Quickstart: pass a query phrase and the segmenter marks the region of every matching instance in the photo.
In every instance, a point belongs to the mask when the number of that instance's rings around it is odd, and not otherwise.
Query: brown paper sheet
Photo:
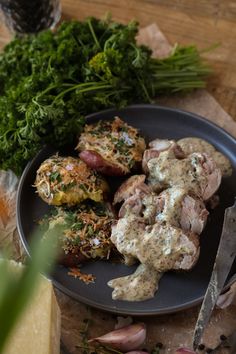
[[[16,226],[16,196],[18,184],[18,179],[12,171],[5,171],[1,170],[0,173],[0,250],[4,247],[11,256],[16,260],[21,260],[24,252],[23,247],[19,241],[19,238]]]
[[[84,327],[86,319],[91,318],[92,322],[89,328],[89,336],[94,337],[105,333],[113,329],[116,321],[116,316],[93,309],[86,306],[73,300],[56,289],[57,296],[62,312],[62,340],[68,350],[72,354],[76,354],[83,353],[83,349],[75,347],[81,344],[81,337],[80,332]],[[138,319],[147,323],[147,340],[144,347],[150,350],[158,342],[162,342],[164,346],[160,353],[175,353],[176,348],[183,346],[191,347],[193,332],[199,308],[198,307],[175,314]],[[236,137],[236,122],[226,113],[212,96],[206,90],[200,90],[186,96],[178,96],[158,99],[158,103],[164,105],[179,108],[196,113],[214,122]],[[213,314],[209,325],[204,337],[204,340],[209,348],[216,345],[221,334],[229,335],[236,327],[236,306],[233,305],[223,310],[216,309]],[[154,56],[161,57],[168,55],[171,51],[171,47],[155,23],[139,31],[138,41],[147,45],[153,49]],[[13,222],[10,226],[12,232],[7,242],[12,241],[13,233],[16,237],[15,222],[15,215],[13,211]],[[22,255],[22,250],[17,242],[12,242],[16,245],[14,253],[16,259]],[[1,224],[2,220],[0,220],[0,232],[3,236],[3,230],[1,230]],[[12,195],[15,195],[15,189]]]
[[[222,108],[212,95],[211,95],[205,90],[196,90],[195,92],[187,95],[181,96],[177,95],[173,97],[164,97],[158,98],[157,103],[161,105],[182,109],[191,112],[195,113],[201,116],[206,118],[219,126],[224,129],[236,138],[236,123]],[[152,48],[154,57],[164,57],[171,52],[171,48],[167,40],[156,24],[152,24],[145,28],[141,29],[138,38],[139,43],[145,44],[151,48]]]
[[[139,319],[147,324],[147,343],[143,346],[150,350],[157,342],[161,342],[164,346],[160,353],[165,353],[174,354],[178,347],[186,346],[191,348],[193,333],[199,309],[199,306],[176,314]],[[205,90],[199,90],[186,96],[164,97],[157,100],[158,104],[181,109],[195,113],[204,117],[210,120],[224,129],[232,135],[236,136],[236,122],[227,114],[213,97]],[[84,317],[88,316],[84,305],[76,303],[61,293],[58,297],[63,309],[63,339],[71,353],[82,353],[82,350],[73,348],[80,339],[79,333]],[[204,340],[208,347],[213,347],[217,344],[221,334],[228,335],[236,328],[236,306],[231,306],[223,310],[216,309],[213,314],[211,320],[204,336]],[[139,31],[138,42],[145,44],[152,48],[154,57],[164,57],[170,53],[171,47],[165,37],[155,23]],[[92,309],[90,309],[90,315],[93,319],[93,323],[90,327],[90,334],[92,337],[103,334],[114,328],[115,322],[114,316]]]

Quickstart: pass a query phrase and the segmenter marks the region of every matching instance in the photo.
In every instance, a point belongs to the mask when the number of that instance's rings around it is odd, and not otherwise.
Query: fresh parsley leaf
[[[26,164],[44,144],[53,144],[57,148],[72,144],[83,128],[86,115],[109,107],[119,107],[138,102],[150,102],[160,94],[170,94],[181,91],[186,92],[194,88],[205,87],[205,79],[209,73],[209,69],[203,62],[198,51],[195,46],[183,47],[176,46],[170,56],[164,59],[155,59],[151,57],[151,51],[148,47],[138,45],[136,39],[138,24],[133,21],[126,25],[114,22],[89,18],[83,22],[77,21],[63,22],[54,33],[50,30],[35,34],[13,39],[6,47],[0,57],[0,168],[5,169],[9,168],[19,175]]]

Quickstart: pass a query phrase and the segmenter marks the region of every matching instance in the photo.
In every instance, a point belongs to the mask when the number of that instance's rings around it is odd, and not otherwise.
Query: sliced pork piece
[[[181,159],[185,157],[185,155],[180,146],[176,144],[177,143],[173,140],[161,139],[156,139],[152,141],[149,144],[150,149],[145,150],[144,153],[142,163],[142,168],[143,170],[147,175],[148,171],[148,167],[147,165],[148,161],[159,156],[161,152],[166,151],[170,151],[174,158],[176,158]]]
[[[180,225],[183,230],[189,230],[196,234],[200,235],[204,228],[206,224],[208,215],[209,213],[205,207],[205,205],[200,199],[190,195],[186,195],[183,200],[182,205],[180,220]]]
[[[112,228],[111,240],[115,245],[120,253],[124,254],[128,259],[131,257],[136,258],[143,264],[154,268],[158,272],[165,272],[169,270],[188,270],[192,268],[196,262],[199,256],[199,242],[198,237],[196,234],[189,232],[185,232],[179,228],[157,222],[151,226],[147,226],[138,219],[131,215],[129,218],[123,218],[118,221],[115,227]]]
[[[177,143],[173,140],[163,139],[156,138],[158,139],[156,139],[152,141],[148,144],[150,148],[154,149],[159,152],[167,150],[172,146],[176,144]]]
[[[203,139],[202,139],[195,137],[185,137],[187,138],[183,138],[177,141],[177,143],[182,149],[186,155],[189,155],[195,152],[204,153],[206,153],[211,156],[215,151],[215,150],[214,146],[209,143]]]
[[[221,170],[217,167],[215,161],[208,155],[204,153],[202,155],[203,157],[198,156],[201,167],[197,164],[199,168],[198,171],[199,175],[201,175],[202,170],[204,175],[205,173],[205,181],[204,179],[200,184],[202,192],[202,196],[204,200],[207,200],[213,196],[213,195],[218,189],[220,185],[222,176]],[[194,153],[189,157],[193,156],[193,161],[195,161],[195,157],[196,153]],[[201,182],[201,178],[200,181]]]
[[[148,194],[146,191],[138,190],[137,190],[136,194],[133,195],[126,200],[122,205],[119,212],[119,218],[126,217],[131,214],[141,218],[148,224],[152,224],[154,223],[158,208],[160,209],[158,196],[154,193],[149,191]]]
[[[144,151],[142,162],[142,169],[144,173],[148,174],[148,165],[147,165],[149,160],[156,158],[159,156],[160,152],[154,149],[148,149]]]
[[[174,151],[173,152],[176,158],[182,159],[182,158],[186,157],[185,153],[184,152],[180,146],[173,140],[161,139],[155,139],[149,143],[149,146],[152,148],[150,149],[155,149],[155,150],[160,152],[168,150]]]
[[[199,197],[205,200],[209,199],[217,190],[221,181],[221,173],[220,169],[216,167],[214,160],[206,154],[202,153],[194,153],[183,159],[178,159],[174,158],[171,152],[168,150],[161,153],[158,158],[153,159],[148,162],[148,167],[149,173],[148,182],[156,192],[174,186],[179,186],[191,191]]]
[[[138,243],[145,231],[146,225],[143,219],[142,219],[132,214],[124,218],[119,219],[116,224],[112,225],[111,241],[117,246],[117,250],[124,256],[125,264],[130,265],[134,264],[137,259],[135,255],[135,250],[138,244]],[[130,234],[130,242],[127,241]]]
[[[128,198],[122,205],[119,212],[119,218],[126,217],[131,214],[144,219],[147,224],[154,224],[156,221],[161,222],[168,223],[172,226],[179,227],[186,231],[191,231],[195,233],[200,234],[204,228],[207,220],[208,212],[205,207],[205,205],[201,199],[194,195],[189,195],[187,189],[177,186],[175,186],[162,192],[158,196],[154,193],[148,193],[146,194],[140,191]]]
[[[180,184],[180,181],[182,181],[182,173],[186,174],[188,170],[190,164],[187,159],[177,160],[172,150],[167,150],[160,153],[158,157],[151,159],[147,162],[147,167],[149,175],[148,178],[148,184],[157,192],[175,185],[176,184]]]
[[[199,235],[202,231],[205,226],[207,220],[208,212],[205,207],[205,205],[201,199],[194,195],[189,195],[189,191],[184,188],[177,186],[175,186],[160,193],[156,201],[157,208],[156,209],[156,220],[162,222],[168,223],[172,226],[180,227],[185,231],[190,231]]]
[[[122,205],[119,211],[118,217],[121,218],[128,216],[130,214],[137,216],[142,217],[143,209],[143,203],[142,198],[141,198],[139,193],[138,193],[129,197]]]
[[[142,174],[143,175],[134,175],[129,178],[124,182],[121,185],[116,192],[114,196],[114,200],[113,204],[116,204],[121,202],[127,199],[131,196],[135,194],[137,189],[145,189],[148,191],[151,189],[144,183],[146,178],[146,176]]]
[[[194,137],[189,137],[178,140],[177,143],[182,149],[186,155],[192,154],[194,152],[206,153],[213,158],[218,168],[220,168],[221,172],[222,172],[222,176],[226,177],[231,175],[232,173],[232,167],[230,162],[229,159],[220,152],[216,151],[215,147],[203,139],[198,138]]]

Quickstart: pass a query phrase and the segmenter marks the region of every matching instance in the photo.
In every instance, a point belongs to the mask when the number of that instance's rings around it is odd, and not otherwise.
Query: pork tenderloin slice
[[[143,155],[142,164],[142,168],[144,172],[144,173],[148,174],[149,171],[148,166],[148,161],[152,159],[156,158],[164,151],[171,151],[173,159],[174,158],[181,159],[185,157],[186,156],[182,149],[181,148],[174,140],[160,139],[156,139],[152,141],[149,144],[150,149],[145,150]]]
[[[139,175],[134,175],[130,177],[125,181],[123,182],[116,192],[114,196],[114,199],[113,204],[116,204],[121,202],[127,199],[136,193],[136,190],[139,189],[147,193],[149,193],[150,189],[144,182],[145,182],[146,176],[143,174]]]
[[[205,226],[207,220],[208,212],[205,207],[204,202],[200,198],[188,191],[188,189],[178,186],[173,187],[169,188],[162,192],[157,197],[159,201],[157,210],[156,219],[158,221],[169,223],[170,225],[182,228],[185,231],[191,231],[197,234],[200,234]]]
[[[156,223],[150,226],[147,226],[137,218],[133,216],[128,216],[130,217],[119,219],[112,231],[111,239],[120,253],[126,256],[131,256],[139,260],[143,264],[148,265],[159,272],[164,272],[170,270],[184,269],[185,270],[191,269],[197,261],[199,254],[199,240],[196,234],[189,232],[184,232],[182,229],[161,223]]]

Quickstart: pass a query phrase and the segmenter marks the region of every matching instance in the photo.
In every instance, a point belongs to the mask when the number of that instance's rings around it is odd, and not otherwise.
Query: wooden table
[[[236,69],[234,54],[236,47],[236,0],[203,0],[199,1],[191,0],[98,0],[62,0],[62,19],[69,19],[73,18],[82,19],[88,16],[95,16],[101,18],[108,11],[112,13],[114,20],[126,23],[132,19],[137,19],[142,27],[156,22],[171,44],[178,43],[183,45],[196,44],[200,50],[217,43],[221,43],[219,47],[212,51],[204,54],[214,69],[214,75],[209,79],[207,88],[219,102],[224,109],[236,120]],[[152,349],[157,341],[162,341],[166,346],[161,353],[173,354],[177,345],[188,343],[186,337],[190,338],[195,324],[199,308],[194,308],[187,311],[169,316],[162,316],[158,318],[144,319],[148,329],[147,347]],[[75,302],[57,291],[58,298],[62,312],[62,339],[71,354],[81,354],[81,350],[75,347],[81,340],[80,336],[81,324],[88,315],[87,308],[81,304]],[[224,330],[227,335],[236,326],[235,307],[233,312],[231,307],[223,312],[216,310],[211,326],[206,335],[212,343]],[[90,331],[90,335],[95,336],[105,333],[113,328],[115,320],[110,314],[103,314],[99,311],[91,309],[93,324]],[[4,24],[0,22],[0,49],[10,40],[11,36]]]
[[[139,21],[141,26],[146,26],[151,23],[156,22],[164,33],[171,44],[178,43],[185,45],[196,44],[200,49],[204,49],[216,43],[220,44],[218,48],[204,55],[210,62],[214,70],[214,74],[209,80],[208,89],[219,102],[224,109],[236,120],[236,61],[235,57],[236,47],[236,0],[203,0],[199,1],[191,0],[89,0],[62,0],[62,8],[63,18],[67,19],[74,18],[82,19],[88,16],[95,16],[101,18],[106,12],[110,12],[115,20],[126,23],[130,20],[135,18]],[[2,23],[0,26],[0,48],[10,40],[10,35]]]

